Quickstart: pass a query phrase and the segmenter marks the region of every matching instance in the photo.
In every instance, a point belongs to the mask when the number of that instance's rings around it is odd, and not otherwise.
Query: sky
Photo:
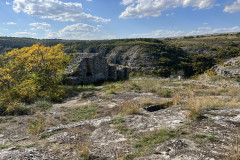
[[[129,38],[154,38],[184,36],[207,34],[233,32],[240,32],[240,0],[0,0],[0,36],[17,37],[27,37],[43,39],[65,39],[88,40],[116,39]]]

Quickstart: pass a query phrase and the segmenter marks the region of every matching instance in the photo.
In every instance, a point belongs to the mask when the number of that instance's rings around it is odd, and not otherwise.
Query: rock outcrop
[[[67,75],[66,79],[66,83],[72,85],[86,84],[99,82],[100,81],[115,80],[124,79],[128,79],[129,77],[130,68],[124,66],[112,64],[108,64],[107,60],[102,56],[100,54],[90,53],[78,53],[74,59],[69,65],[66,69],[65,74]]]
[[[214,66],[213,68],[215,71],[217,75],[227,77],[235,78],[239,78],[240,76],[240,57],[236,57],[238,58],[233,58],[224,63],[222,66],[218,65]]]

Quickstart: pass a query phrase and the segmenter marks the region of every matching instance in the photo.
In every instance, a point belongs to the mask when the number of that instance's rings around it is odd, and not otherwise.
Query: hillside
[[[229,56],[234,56],[237,51],[239,52],[240,42],[240,33],[225,33],[221,34],[212,34],[192,36],[169,38],[161,39],[163,40],[170,44],[174,45],[181,48],[185,51],[189,53],[208,54],[215,55],[219,54],[218,55],[219,58],[223,58]]]
[[[240,56],[240,33],[227,33],[225,34],[219,34],[183,37],[155,39],[128,39],[93,41],[67,40],[60,40],[56,39],[42,40],[26,38],[18,38],[0,37],[0,53],[7,52],[15,48],[20,48],[31,45],[36,43],[40,43],[51,46],[61,43],[65,45],[65,52],[70,54],[78,52],[99,53],[105,56],[109,62],[118,64],[127,65],[136,69],[134,70],[142,73],[160,76],[168,76],[182,70],[184,71],[187,77],[194,75],[201,74],[215,65],[233,57]]]

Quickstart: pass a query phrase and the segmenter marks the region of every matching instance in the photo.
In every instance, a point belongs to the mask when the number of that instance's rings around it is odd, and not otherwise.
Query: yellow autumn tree
[[[50,99],[55,96],[55,98],[61,94],[63,94],[63,91],[58,89],[58,84],[60,80],[60,75],[64,70],[66,66],[69,62],[69,56],[63,52],[64,45],[60,44],[51,47],[47,47],[41,44],[36,44],[30,47],[25,47],[21,49],[15,49],[5,54],[4,58],[2,58],[0,68],[0,89],[2,93],[0,97],[0,103],[5,104],[10,103],[10,101],[27,102],[32,102],[35,98],[40,97],[46,98]]]

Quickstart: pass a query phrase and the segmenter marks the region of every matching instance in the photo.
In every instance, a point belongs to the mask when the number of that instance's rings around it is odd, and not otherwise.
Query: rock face
[[[213,68],[215,71],[217,75],[222,76],[235,78],[239,78],[240,76],[240,57],[236,57],[238,58],[233,58],[223,64],[222,66],[218,65],[214,66]]]
[[[112,64],[108,64],[106,59],[102,56],[100,54],[90,53],[78,53],[75,58],[69,65],[66,69],[65,74],[67,75],[66,82],[68,84],[74,85],[85,84],[94,83],[100,81],[114,80],[123,79],[128,79],[130,70],[128,67],[117,65]]]

